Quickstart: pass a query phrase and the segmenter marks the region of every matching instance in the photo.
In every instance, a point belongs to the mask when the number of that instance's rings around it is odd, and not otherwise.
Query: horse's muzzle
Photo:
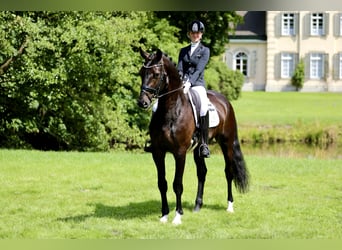
[[[152,102],[152,98],[147,95],[149,94],[147,94],[143,91],[142,90],[138,99],[137,103],[140,108],[147,109],[149,108]]]
[[[147,109],[149,107],[149,103],[141,99],[139,99],[137,103],[140,108]]]
[[[149,97],[145,94],[141,94],[137,102],[139,107],[144,109],[148,109],[150,107],[151,103],[151,101]]]

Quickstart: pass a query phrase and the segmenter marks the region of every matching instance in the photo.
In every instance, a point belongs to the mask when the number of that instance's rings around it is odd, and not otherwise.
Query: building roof
[[[266,32],[266,11],[236,11],[236,13],[243,17],[243,23],[237,25],[236,29],[234,34],[229,36],[230,39],[256,39],[265,40],[267,39]]]

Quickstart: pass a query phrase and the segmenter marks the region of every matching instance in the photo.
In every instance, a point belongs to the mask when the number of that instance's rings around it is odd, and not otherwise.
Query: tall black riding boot
[[[208,113],[204,116],[201,116],[200,119],[200,124],[201,140],[201,144],[199,148],[199,153],[200,157],[204,158],[208,158],[210,157],[210,153],[208,145],[208,137],[209,119],[209,113],[207,112]]]

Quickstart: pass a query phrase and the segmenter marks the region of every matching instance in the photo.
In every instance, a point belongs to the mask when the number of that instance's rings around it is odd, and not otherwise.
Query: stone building
[[[306,92],[319,92],[323,91],[336,92],[342,92],[342,12],[334,11],[324,11],[320,12],[304,11],[237,11],[245,19],[243,24],[237,26],[235,33],[229,36],[230,40],[224,55],[224,59],[228,66],[235,70],[240,70],[245,76],[245,82],[243,86],[243,91],[254,91],[258,90],[271,91],[291,91],[296,89],[291,84],[291,78],[298,62],[302,58],[305,68],[305,78],[304,85],[301,91]]]

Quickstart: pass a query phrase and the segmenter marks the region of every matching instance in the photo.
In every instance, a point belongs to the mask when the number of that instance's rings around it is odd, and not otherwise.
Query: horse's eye
[[[158,73],[154,73],[153,76],[153,78],[157,79],[158,77],[159,79],[160,74]]]

